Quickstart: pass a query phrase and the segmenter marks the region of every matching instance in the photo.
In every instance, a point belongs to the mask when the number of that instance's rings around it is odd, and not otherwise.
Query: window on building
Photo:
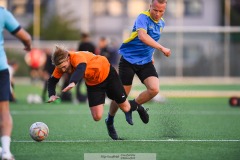
[[[188,67],[191,67],[197,64],[197,62],[198,64],[200,59],[201,61],[201,56],[203,56],[203,49],[202,49],[203,47],[198,44],[195,44],[193,43],[189,45],[184,45],[183,49],[183,53],[184,65]]]
[[[203,9],[203,4],[202,0],[185,0],[181,1],[177,0],[170,0],[172,1],[168,1],[167,9],[166,10],[166,15],[173,17],[180,18],[178,17],[189,16],[198,16],[202,15]]]
[[[108,8],[107,7],[109,14],[109,15],[114,16],[121,16],[123,13],[123,8],[122,3],[118,0],[112,0],[110,1],[109,1],[107,6]]]
[[[135,17],[141,13],[143,11],[148,9],[149,3],[148,1],[142,0],[129,0],[127,4],[128,8],[127,13],[128,11],[128,16],[131,17]]]
[[[202,14],[203,8],[202,0],[184,0],[184,7],[185,5],[184,14],[186,16],[200,16]]]
[[[97,16],[121,16],[123,13],[123,4],[121,0],[93,0],[92,10],[94,15]]]
[[[107,9],[105,8],[107,8],[105,4],[105,0],[94,0],[93,3],[92,8],[93,14],[97,16],[106,15]]]
[[[168,16],[174,17],[179,18],[177,17],[182,17],[183,15],[184,10],[184,6],[182,2],[181,4],[181,1],[177,0],[170,0],[172,1],[168,1],[168,2],[165,14]]]

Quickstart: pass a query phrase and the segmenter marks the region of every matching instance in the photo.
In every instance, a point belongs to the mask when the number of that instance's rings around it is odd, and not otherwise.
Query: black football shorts
[[[152,62],[150,62],[146,64],[142,65],[138,65],[132,64],[127,61],[122,57],[121,57],[119,65],[119,75],[121,80],[124,86],[125,85],[132,85],[132,83],[135,73],[141,81],[143,83],[144,80],[149,77],[152,76],[158,77],[158,73],[157,73],[155,68]]]
[[[0,72],[0,85],[1,89],[0,90],[0,101],[9,101],[10,97],[10,84],[9,73],[8,69],[6,69],[1,71]]]
[[[124,102],[126,100],[127,96],[120,79],[118,75],[118,74],[114,68],[111,65],[108,77],[101,83],[97,85],[91,86],[87,86],[88,97],[89,107],[92,107],[100,104],[104,104],[105,102],[105,97],[107,94],[107,97],[115,101],[119,104]]]

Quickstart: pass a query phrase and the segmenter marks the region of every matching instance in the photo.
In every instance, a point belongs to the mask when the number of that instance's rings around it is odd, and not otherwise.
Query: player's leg
[[[11,114],[10,115],[9,103],[10,85],[9,74],[8,70],[2,70],[4,71],[0,71],[0,84],[1,88],[0,93],[0,127],[1,135],[2,153],[2,158],[4,158],[9,159],[13,157],[10,151],[10,147],[12,128],[13,124]]]
[[[87,86],[87,91],[89,106],[94,120],[96,121],[101,119],[102,118],[103,110],[103,105],[105,102],[105,97],[107,86],[107,78],[105,81],[100,84],[93,86]],[[107,127],[108,134],[112,139],[117,140],[118,138],[118,136],[113,123],[114,119],[114,116],[109,117],[111,118],[112,123],[106,119],[105,118],[105,123]]]
[[[119,76],[122,83],[124,87],[126,93],[128,96],[130,92],[132,87],[132,84],[135,73],[134,69],[134,65],[133,65],[128,62],[122,57],[121,57],[119,65]],[[135,107],[133,107],[133,109],[131,105],[131,109],[129,112],[125,112],[125,117],[127,122],[131,125],[133,125],[132,116],[132,111],[133,111]]]
[[[130,110],[130,106],[127,100],[126,101],[127,96],[124,89],[119,77],[115,69],[111,66],[109,74],[107,79],[105,80],[107,84],[106,91],[106,96],[112,100],[107,118],[105,120],[107,126],[108,132],[110,137],[115,140],[119,140],[119,138],[114,127],[114,118],[117,111],[120,105],[120,109],[125,112],[129,111]]]
[[[0,104],[0,123],[1,129],[0,127],[1,132],[1,136],[2,152],[2,158],[11,158],[12,156],[11,152],[10,151],[11,135],[13,123],[12,125],[12,118],[9,109],[9,101],[1,101]]]
[[[148,109],[145,109],[142,105],[150,100],[159,93],[159,82],[158,75],[154,66],[152,63],[148,63],[143,66],[141,66],[138,68],[137,69],[137,74],[142,83],[146,86],[146,90],[145,90],[138,95],[135,100],[131,101],[131,105],[136,105],[137,107],[138,105],[137,110],[141,119],[144,123],[148,123],[149,121],[149,116],[147,112]]]
[[[98,105],[90,107],[90,109],[92,116],[95,121],[100,121],[102,117],[103,113],[103,104],[99,104],[101,105]]]
[[[109,98],[113,100],[113,104],[115,102],[123,112],[130,112],[128,111],[132,108],[127,100],[127,95],[120,79],[115,69],[111,66],[110,72],[109,76],[107,80],[107,88],[106,93]],[[110,111],[114,111],[112,110],[110,109]],[[114,112],[113,114],[115,114]]]
[[[109,113],[111,116],[115,116],[116,113],[119,107],[117,103],[115,101],[111,101]],[[126,94],[127,95],[128,95],[130,91],[132,86],[130,85],[128,86],[124,86],[124,87]]]
[[[156,87],[157,86],[159,86],[159,82],[158,78],[154,77],[148,77],[144,82],[145,85],[147,89],[139,94],[139,96],[134,100],[130,101],[130,104],[133,106],[137,106],[137,111],[140,117],[143,122],[143,123],[147,124],[149,121],[149,114],[147,113],[148,109],[149,108],[145,109],[142,104],[146,103],[147,102],[153,98],[157,94],[158,94],[159,87]],[[155,85],[155,88],[154,87]]]
[[[100,87],[102,87],[101,84],[99,85],[91,86],[87,86],[88,101],[92,116],[95,121],[97,121],[101,120],[103,112],[103,108],[105,101],[105,90]]]
[[[88,86],[88,96],[89,104],[92,116],[95,121],[97,121],[101,120],[103,114],[103,110],[104,110],[103,106],[105,99],[105,91],[103,95],[102,92],[91,92]],[[110,116],[111,120],[112,121],[108,121],[108,119],[105,119],[105,123],[107,127],[108,134],[113,140],[117,140],[118,139],[118,135],[115,128],[113,123],[114,119],[114,116]],[[102,103],[97,105],[96,105],[97,103]],[[101,97],[103,98],[100,98]]]
[[[146,90],[145,90],[138,95],[138,97],[136,97],[135,101],[139,104],[143,104],[149,101],[159,93],[159,79],[157,77],[153,76],[149,77],[144,80],[144,85],[146,86]]]
[[[119,107],[121,108],[122,107],[118,105],[115,101],[111,101],[110,107],[107,119],[108,121],[114,121],[112,120],[116,113]],[[127,112],[124,112],[125,113],[126,121],[131,125],[133,125],[132,116],[132,110],[131,110]],[[124,86],[126,93],[126,95],[128,95],[130,91],[132,86],[130,85],[128,86]],[[122,110],[124,111],[125,106],[128,105],[124,103],[122,108],[123,108]],[[112,123],[114,122],[110,122]]]

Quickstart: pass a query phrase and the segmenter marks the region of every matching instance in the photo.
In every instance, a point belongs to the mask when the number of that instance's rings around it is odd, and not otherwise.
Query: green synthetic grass
[[[72,103],[50,104],[27,104],[25,96],[30,93],[41,93],[41,87],[37,86],[16,86],[16,90],[19,100],[17,104],[11,103],[11,110],[14,123],[14,127],[12,137],[11,149],[17,160],[57,160],[74,159],[84,160],[84,153],[156,153],[158,160],[200,160],[204,159],[217,160],[238,160],[240,156],[240,108],[233,108],[229,106],[227,98],[168,98],[165,104],[161,104],[150,102],[144,105],[149,108],[150,120],[148,124],[143,124],[135,111],[133,114],[134,126],[127,125],[124,115],[120,109],[115,118],[115,126],[118,132],[119,136],[126,140],[120,141],[112,141],[108,135],[104,121],[109,109],[109,105],[105,105],[103,119],[98,122],[94,122],[87,104],[81,103],[76,105]],[[31,124],[38,121],[41,121],[47,124],[50,131],[49,136],[44,142],[34,142],[29,135],[29,128]]]

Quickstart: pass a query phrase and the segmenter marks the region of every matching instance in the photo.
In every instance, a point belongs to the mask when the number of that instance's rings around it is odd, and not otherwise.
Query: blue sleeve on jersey
[[[20,29],[20,26],[18,22],[14,17],[9,11],[5,10],[4,14],[5,20],[5,28],[10,32],[14,34],[15,33],[17,32],[15,31]]]
[[[148,17],[146,16],[147,15],[141,14],[137,17],[136,22],[136,30],[140,29],[141,28],[145,29],[147,32],[147,25],[148,27],[147,23],[148,25],[148,19],[147,21]]]

